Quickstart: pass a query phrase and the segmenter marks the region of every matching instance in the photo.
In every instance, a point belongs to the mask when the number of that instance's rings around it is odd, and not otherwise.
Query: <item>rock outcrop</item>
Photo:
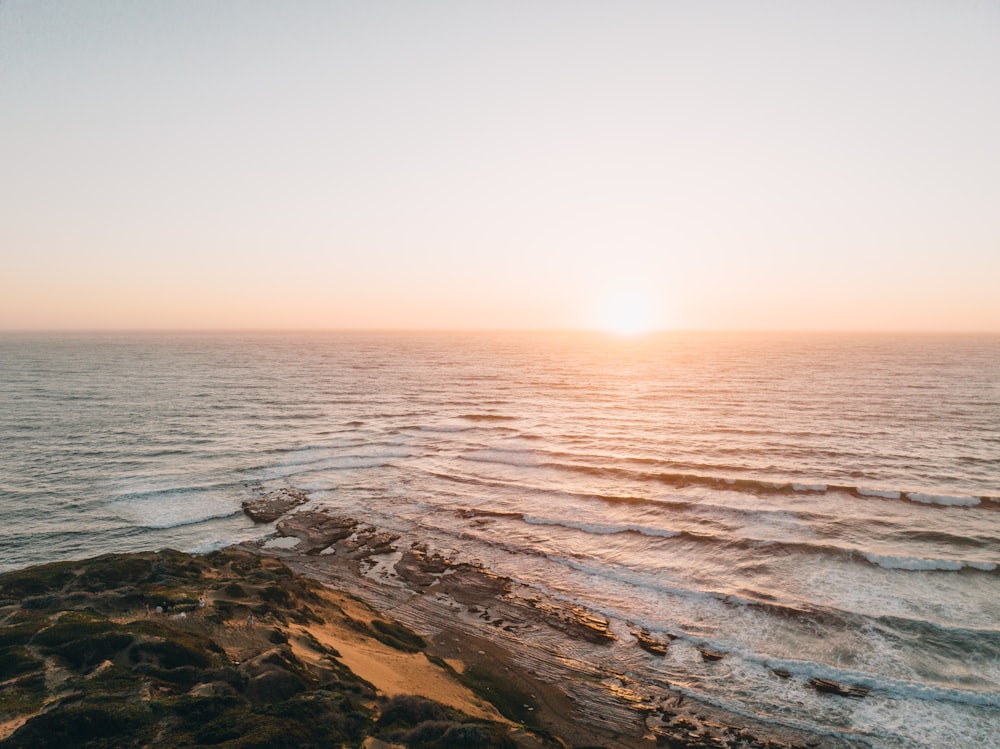
[[[257,523],[265,523],[274,521],[291,510],[307,502],[309,497],[305,492],[294,489],[281,489],[274,492],[270,492],[255,500],[247,500],[242,503],[243,512]]]

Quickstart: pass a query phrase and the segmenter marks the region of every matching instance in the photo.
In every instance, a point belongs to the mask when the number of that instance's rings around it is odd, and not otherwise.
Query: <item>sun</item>
[[[655,322],[655,306],[649,296],[637,291],[620,291],[607,297],[601,306],[598,324],[602,330],[624,336],[634,336],[649,332],[653,329]]]

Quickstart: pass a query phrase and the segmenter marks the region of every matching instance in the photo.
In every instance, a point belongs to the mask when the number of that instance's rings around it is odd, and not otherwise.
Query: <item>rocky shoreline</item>
[[[539,592],[482,566],[429,547],[423,540],[308,506],[306,493],[286,490],[261,496],[244,509],[257,522],[277,522],[267,538],[198,557],[167,550],[56,563],[0,575],[0,743],[13,747],[89,746],[98,747],[363,747],[367,749],[457,749],[477,747],[504,749],[654,749],[829,749],[858,746],[841,739],[786,729],[716,708],[668,685],[643,683],[626,669],[630,658],[669,659],[673,642]],[[863,689],[819,680],[809,686],[836,699],[863,699]],[[726,654],[701,651],[707,669]]]
[[[471,561],[449,558],[415,538],[408,538],[352,518],[316,510],[304,510],[282,517],[270,538],[248,546],[280,559],[296,571],[359,597],[377,610],[385,611],[427,638],[431,652],[445,658],[469,658],[467,641],[487,642],[504,655],[505,668],[517,671],[537,690],[547,691],[560,708],[540,716],[547,730],[574,745],[594,745],[620,749],[643,747],[822,748],[857,746],[842,739],[788,729],[724,711],[672,689],[638,683],[629,672],[608,667],[607,648],[636,648],[655,659],[667,655],[672,640],[655,638],[639,628],[617,629],[606,619],[569,602],[548,598]],[[839,697],[861,698],[864,694],[848,685],[818,684],[811,687]],[[708,669],[725,654],[701,651]]]

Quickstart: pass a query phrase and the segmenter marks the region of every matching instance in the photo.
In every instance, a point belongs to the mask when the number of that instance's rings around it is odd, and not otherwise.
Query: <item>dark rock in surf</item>
[[[299,538],[302,542],[301,551],[306,554],[316,554],[336,542],[352,536],[359,522],[352,518],[332,516],[320,511],[304,511],[293,514],[278,523],[277,530],[280,536]]]
[[[808,681],[809,686],[820,692],[835,695],[848,697],[863,698],[871,691],[868,687],[857,685],[847,685],[831,680],[819,678],[813,678]]]
[[[270,493],[256,500],[247,500],[242,503],[243,512],[257,523],[273,522],[292,509],[303,504],[309,500],[305,492],[293,489],[282,489],[278,491]]]
[[[546,622],[570,637],[587,641],[596,644],[609,644],[617,640],[616,636],[610,631],[610,622],[606,619],[595,616],[581,607],[557,603],[535,602],[531,607],[533,611],[541,615]]]
[[[665,656],[671,639],[664,641],[653,637],[647,629],[640,629],[632,632],[633,636],[637,639],[639,646],[644,650],[652,654],[659,656]]]

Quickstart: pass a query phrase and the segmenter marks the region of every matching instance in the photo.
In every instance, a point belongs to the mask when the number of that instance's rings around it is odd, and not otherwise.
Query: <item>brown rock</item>
[[[332,516],[320,511],[302,511],[289,516],[278,523],[277,528],[279,535],[299,538],[303,543],[301,549],[305,554],[315,554],[335,542],[346,538],[354,533],[358,521],[351,518]]]
[[[243,501],[242,506],[243,512],[257,523],[272,522],[290,510],[308,501],[307,493],[293,489],[282,489],[278,491],[269,493],[259,499],[251,501]]]
[[[639,629],[631,633],[636,637],[640,647],[648,652],[655,655],[662,656],[666,655],[670,640],[664,641],[653,637],[647,629]]]
[[[415,544],[405,552],[395,566],[396,573],[409,584],[422,588],[430,586],[438,579],[439,575],[451,567],[451,561],[436,553],[428,553],[427,548],[421,544]]]
[[[830,680],[818,678],[813,678],[807,683],[813,688],[820,692],[844,696],[860,698],[864,697],[869,693],[870,688],[858,685],[848,685]]]

